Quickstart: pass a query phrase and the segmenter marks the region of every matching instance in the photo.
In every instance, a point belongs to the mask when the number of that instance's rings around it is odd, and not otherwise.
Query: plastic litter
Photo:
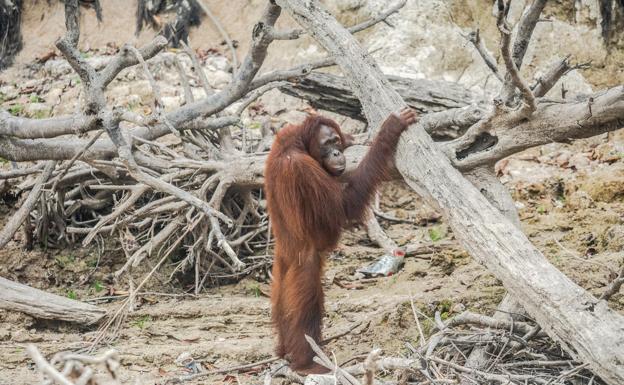
[[[357,270],[357,272],[366,276],[370,276],[374,277],[379,276],[390,276],[398,272],[404,262],[405,252],[403,249],[398,248],[393,250],[392,255],[386,254],[370,265]]]

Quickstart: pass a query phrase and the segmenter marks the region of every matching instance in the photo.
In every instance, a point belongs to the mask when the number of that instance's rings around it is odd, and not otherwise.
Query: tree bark
[[[525,235],[488,202],[479,191],[454,168],[439,148],[423,130],[422,121],[413,126],[402,136],[396,156],[397,168],[411,187],[421,183],[430,198],[437,202],[459,241],[474,257],[500,279],[510,293],[544,329],[552,337],[574,358],[585,363],[606,382],[613,385],[624,383],[624,317],[608,307],[606,301],[599,301],[555,268],[530,242]],[[361,102],[369,124],[377,129],[388,115],[403,108],[406,104],[355,39],[315,0],[278,0],[276,1],[332,55],[347,77],[355,94]]]
[[[287,94],[307,101],[316,108],[334,112],[362,121],[366,121],[360,102],[352,92],[348,81],[343,77],[326,73],[312,72],[298,82],[290,83],[280,87],[281,91]],[[422,113],[439,112],[454,108],[459,108],[474,104],[477,98],[474,94],[456,83],[423,79],[412,79],[396,76],[387,76],[388,80],[409,106]],[[441,138],[455,138],[461,134],[451,132],[447,135],[443,132],[436,132],[431,136],[437,136]]]
[[[97,322],[105,315],[105,311],[95,306],[49,293],[21,284],[0,277],[0,309],[22,312],[36,318],[66,321],[89,325]]]

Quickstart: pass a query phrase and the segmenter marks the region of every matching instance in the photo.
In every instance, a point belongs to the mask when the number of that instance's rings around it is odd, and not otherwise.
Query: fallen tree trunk
[[[21,284],[0,277],[0,309],[21,312],[37,318],[66,321],[89,325],[97,322],[105,315],[105,311],[95,306],[60,296],[52,294]]]
[[[484,264],[501,281],[510,293],[544,329],[552,337],[573,357],[588,364],[593,371],[608,383],[614,385],[624,383],[624,365],[622,357],[624,350],[624,317],[608,307],[606,301],[599,301],[555,268],[530,242],[528,238],[487,201],[477,189],[460,174],[418,123],[402,136],[396,158],[397,168],[411,187],[422,185],[428,194],[440,207],[460,242],[479,262]],[[404,107],[405,103],[354,38],[316,0],[276,0],[310,35],[332,55],[347,77],[354,92],[361,102],[369,124],[376,129],[389,114]]]
[[[289,83],[279,88],[284,93],[307,101],[316,108],[334,112],[365,122],[366,121],[360,102],[352,92],[348,81],[343,77],[327,73],[313,72],[297,82]],[[454,108],[464,107],[475,103],[477,98],[473,93],[458,84],[444,81],[421,79],[412,79],[396,76],[386,76],[392,86],[401,96],[408,105],[422,113],[439,112]]]

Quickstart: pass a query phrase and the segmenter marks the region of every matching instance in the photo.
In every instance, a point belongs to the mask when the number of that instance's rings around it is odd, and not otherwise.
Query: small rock
[[[450,310],[451,313],[456,314],[462,313],[466,308],[464,304],[460,303],[456,303],[454,304],[453,304]]]
[[[125,74],[118,78],[119,80],[132,81],[136,80],[136,73],[133,71],[129,71]]]
[[[601,237],[601,243],[603,247],[613,251],[619,252],[624,249],[624,225],[617,224],[610,227]]]
[[[64,60],[58,59],[53,60],[48,60],[43,67],[43,71],[52,77],[59,77],[68,74],[73,71],[69,64]]]
[[[617,161],[621,159],[624,154],[624,149],[622,146],[616,145],[610,142],[601,144],[595,147],[592,153],[592,158],[601,162],[606,163],[612,163]]]
[[[5,329],[1,329],[0,332],[0,341],[6,341],[10,339],[11,339],[11,333],[9,330]]]
[[[179,96],[166,96],[162,97],[163,106],[166,110],[170,110],[174,109],[178,107],[182,104],[182,98]]]
[[[0,98],[5,101],[12,100],[18,97],[19,96],[19,92],[17,88],[12,86],[2,86],[4,87],[0,87]]]
[[[219,89],[225,86],[230,82],[231,78],[230,74],[224,71],[217,70],[217,71],[207,74],[209,85],[214,88],[218,88]]]
[[[231,68],[231,66],[228,60],[228,59],[223,56],[212,56],[206,59],[206,64],[213,67],[214,68],[221,71],[228,72]]]

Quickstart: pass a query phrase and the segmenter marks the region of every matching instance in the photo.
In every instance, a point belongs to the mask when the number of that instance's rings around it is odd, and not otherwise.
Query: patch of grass
[[[430,236],[431,241],[436,242],[444,238],[444,233],[441,229],[437,227],[433,227],[428,230],[429,238]]]
[[[146,328],[151,320],[151,316],[147,315],[143,316],[138,318],[138,319],[131,322],[131,325],[136,327],[142,330]]]
[[[249,288],[248,289],[249,294],[257,298],[261,296],[262,295],[260,287],[256,284],[257,285],[253,285]]]
[[[141,103],[139,102],[130,102],[126,104],[128,105],[127,106],[128,110],[132,111],[136,111],[140,109],[141,105]]]
[[[77,300],[78,298],[77,294],[74,290],[70,289],[68,289],[66,293],[67,298],[74,299],[72,300]]]
[[[98,265],[98,258],[96,257],[91,258],[86,260],[86,265],[91,268],[96,268]]]
[[[20,104],[16,104],[11,106],[8,108],[9,113],[15,116],[19,116],[23,113],[24,109],[24,105]]]
[[[32,116],[33,118],[40,119],[48,118],[50,114],[48,110],[37,110]]]
[[[440,313],[441,319],[444,320],[448,319],[453,305],[453,301],[449,299],[444,299],[438,304],[437,309]]]
[[[427,338],[433,334],[433,330],[435,329],[435,323],[434,321],[427,318],[423,319],[420,319],[421,327],[424,335],[426,339]]]
[[[102,282],[96,280],[96,281],[92,283],[91,288],[92,289],[96,292],[100,292],[105,289],[105,287],[102,283]]]
[[[3,164],[8,164],[9,162],[10,161],[4,158],[0,157],[0,163]]]
[[[31,94],[29,97],[29,101],[32,103],[41,103],[45,101],[39,96],[40,95],[35,94]]]
[[[545,206],[541,205],[539,205],[536,209],[537,213],[540,214],[544,214],[546,213],[546,209]]]
[[[55,257],[55,261],[59,267],[64,268],[65,268],[74,263],[75,263],[76,258],[72,255],[60,255]]]

